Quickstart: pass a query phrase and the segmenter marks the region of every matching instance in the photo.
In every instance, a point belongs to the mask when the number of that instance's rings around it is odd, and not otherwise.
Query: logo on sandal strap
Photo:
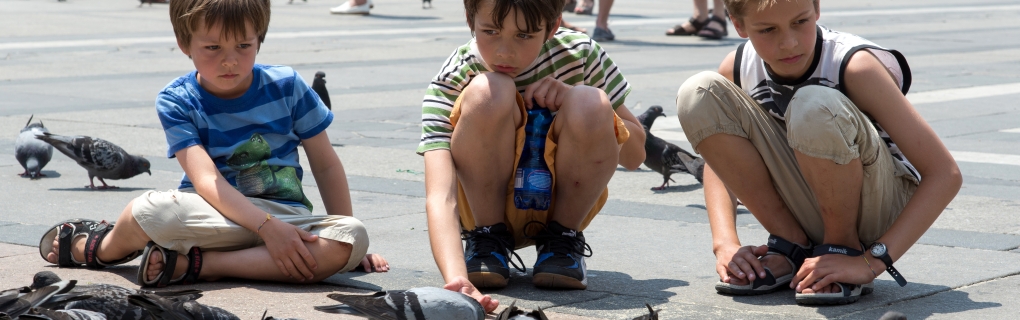
[[[828,252],[833,253],[838,253],[846,255],[848,255],[847,249],[843,248],[828,247]]]

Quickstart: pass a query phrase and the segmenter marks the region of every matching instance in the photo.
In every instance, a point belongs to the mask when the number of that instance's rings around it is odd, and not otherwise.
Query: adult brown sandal
[[[689,36],[698,34],[701,29],[708,23],[709,19],[707,19],[704,21],[699,21],[693,16],[689,18],[688,23],[695,29],[692,31],[687,31],[684,27],[683,29],[683,24],[678,24],[673,27],[671,31],[667,30],[666,33],[667,36]]]

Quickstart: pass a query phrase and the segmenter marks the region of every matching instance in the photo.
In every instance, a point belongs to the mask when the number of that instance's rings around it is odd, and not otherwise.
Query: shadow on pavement
[[[636,280],[626,273],[612,271],[588,270],[589,285],[587,290],[563,290],[536,288],[532,283],[532,278],[530,274],[524,275],[515,274],[506,288],[493,290],[483,290],[483,293],[505,297],[509,299],[500,299],[506,303],[513,300],[537,302],[529,304],[520,304],[535,307],[563,306],[597,300],[619,300],[616,298],[625,298],[629,300],[636,298],[655,304],[668,299],[677,294],[668,290],[672,288],[688,286],[689,282],[673,279],[658,279]],[[636,307],[633,303],[599,303],[584,307],[587,309],[612,310],[632,309]]]
[[[666,187],[660,190],[657,190],[653,188],[651,189],[654,193],[658,194],[680,192],[689,192],[701,189],[703,188],[702,184],[698,183],[686,185],[675,185]]]

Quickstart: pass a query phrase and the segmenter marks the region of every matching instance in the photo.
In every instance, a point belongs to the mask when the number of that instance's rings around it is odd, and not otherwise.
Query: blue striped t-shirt
[[[333,115],[299,75],[291,67],[256,64],[253,69],[253,79],[250,87],[242,96],[234,99],[221,99],[204,90],[197,81],[196,72],[175,79],[158,94],[156,108],[169,145],[167,156],[173,158],[176,152],[194,145],[203,146],[225,179],[246,196],[266,199],[294,206],[303,206],[311,210],[313,206],[304,195],[301,185],[302,174],[297,147],[300,140],[311,138],[326,129],[332,121]],[[193,186],[185,173],[179,188],[188,188]]]

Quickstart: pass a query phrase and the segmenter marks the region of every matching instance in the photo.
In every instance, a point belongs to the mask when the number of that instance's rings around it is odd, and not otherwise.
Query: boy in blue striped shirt
[[[382,256],[367,254],[368,236],[362,223],[353,217],[350,196],[344,170],[324,131],[334,116],[296,72],[287,66],[256,65],[254,59],[268,30],[270,0],[174,0],[169,11],[180,49],[193,61],[197,70],[172,81],[158,95],[156,106],[169,146],[167,156],[178,159],[185,173],[178,189],[165,192],[149,191],[129,203],[115,224],[78,219],[69,220],[54,227],[41,239],[40,252],[46,260],[64,266],[100,267],[126,262],[140,255],[144,258],[137,274],[140,286],[162,286],[228,277],[289,282],[314,282],[361,265],[370,271],[388,271],[388,265]],[[311,215],[312,205],[303,192],[301,182],[303,173],[297,148],[302,142],[328,215]]]

